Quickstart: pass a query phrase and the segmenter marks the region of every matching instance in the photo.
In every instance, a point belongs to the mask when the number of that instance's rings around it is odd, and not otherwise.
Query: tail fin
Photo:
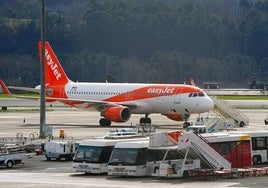
[[[0,80],[0,85],[2,89],[5,94],[10,95],[11,93],[1,78]]]
[[[46,84],[65,84],[70,81],[69,80],[59,61],[56,56],[53,50],[48,42],[45,42],[45,55],[46,73],[46,81],[45,79]],[[38,49],[40,60],[41,63],[42,51],[42,43],[40,40],[38,43]]]
[[[194,82],[193,78],[190,78],[190,84],[193,86],[195,86],[195,82]]]

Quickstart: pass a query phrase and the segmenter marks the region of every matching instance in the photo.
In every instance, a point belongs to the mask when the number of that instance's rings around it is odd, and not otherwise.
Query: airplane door
[[[174,95],[174,104],[180,104],[181,103],[180,99],[181,101],[180,96],[182,92],[182,88],[178,88],[177,90],[176,88],[176,91]]]

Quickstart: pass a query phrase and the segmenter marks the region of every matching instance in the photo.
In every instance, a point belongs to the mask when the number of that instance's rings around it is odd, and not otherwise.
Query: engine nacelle
[[[102,116],[111,121],[116,122],[124,122],[128,121],[131,115],[131,113],[129,109],[129,108],[121,106],[117,106],[113,107],[108,107],[102,112],[101,113]]]
[[[168,118],[175,121],[188,121],[188,120],[190,116],[190,114],[162,114],[168,117],[166,118]]]

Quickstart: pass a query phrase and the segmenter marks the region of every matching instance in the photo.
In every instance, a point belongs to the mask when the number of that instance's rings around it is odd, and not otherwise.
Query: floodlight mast
[[[41,0],[41,36],[42,50],[41,59],[40,80],[41,89],[40,102],[40,132],[39,137],[41,138],[45,138],[45,128],[46,124],[45,119],[46,121],[46,117],[45,92],[45,42],[46,38],[45,33],[45,0]]]

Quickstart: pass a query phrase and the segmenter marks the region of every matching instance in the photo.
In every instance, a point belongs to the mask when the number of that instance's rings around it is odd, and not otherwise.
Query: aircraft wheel
[[[239,124],[240,127],[244,127],[245,125],[245,124],[242,120]]]
[[[146,118],[140,118],[140,124],[145,124],[146,122]]]
[[[150,118],[146,118],[146,122],[149,124],[151,124],[151,119]]]
[[[107,127],[111,126],[111,121],[107,119],[106,120],[106,125]]]
[[[140,124],[151,124],[151,119],[149,118],[140,118]]]
[[[191,125],[190,124],[189,122],[184,122],[183,124],[183,128],[186,128]]]
[[[111,121],[104,118],[101,118],[99,122],[100,126],[105,127],[107,127],[111,125]]]

